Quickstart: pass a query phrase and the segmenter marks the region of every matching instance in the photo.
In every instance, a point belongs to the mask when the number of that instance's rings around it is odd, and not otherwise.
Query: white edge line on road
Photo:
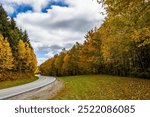
[[[49,83],[46,83],[44,85],[41,85],[32,88],[24,90],[21,92],[14,93],[6,96],[2,96],[2,97],[0,97],[0,100],[8,99],[7,98],[14,97],[14,96],[20,95],[20,94],[26,93],[30,91],[32,91],[46,86],[53,83],[56,81],[56,78],[55,77],[52,77],[53,78],[52,82]],[[42,77],[50,77],[50,76],[42,76]],[[29,84],[32,83],[31,81],[30,83],[26,83]],[[16,87],[19,87],[19,86],[16,86]],[[26,85],[26,84],[23,84]],[[21,85],[20,86],[21,86]],[[3,90],[3,89],[2,90]],[[5,90],[5,89],[4,90]]]

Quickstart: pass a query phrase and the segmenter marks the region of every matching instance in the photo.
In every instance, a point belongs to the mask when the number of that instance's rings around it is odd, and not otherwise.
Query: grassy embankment
[[[121,77],[114,76],[100,75],[91,75],[87,76],[77,76],[63,77],[57,78],[62,81],[63,81],[65,85],[63,89],[54,97],[49,99],[72,100],[89,100],[87,99],[94,100],[102,100],[100,99],[106,100],[104,99],[108,100],[113,99],[111,100],[118,99],[137,99],[150,99],[150,80],[146,79],[133,78]]]
[[[38,79],[38,77],[33,77],[28,79],[26,78],[27,79],[22,79],[12,80],[4,81],[0,82],[0,89],[8,88],[11,87],[21,85],[32,82]]]

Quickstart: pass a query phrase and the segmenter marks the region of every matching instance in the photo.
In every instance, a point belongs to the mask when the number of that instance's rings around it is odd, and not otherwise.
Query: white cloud
[[[47,5],[49,0],[11,0],[11,1],[11,2],[15,2],[18,4],[29,4],[33,7],[35,11],[34,12],[30,12],[22,13],[18,14],[15,20],[16,20],[18,26],[24,28],[22,29],[26,29],[29,34],[30,39],[33,47],[36,51],[39,51],[46,48],[54,51],[53,47],[60,47],[65,48],[63,47],[69,48],[77,41],[82,43],[84,41],[84,37],[85,33],[96,26],[99,26],[104,18],[104,16],[100,15],[100,12],[105,10],[100,6],[102,5],[97,4],[96,0],[52,0],[55,1],[65,1],[65,3],[70,7],[52,6],[52,9],[48,9],[46,14],[38,11],[41,11],[42,6],[46,6]],[[47,53],[47,56],[43,55],[43,58],[38,58],[39,62],[40,63],[44,61],[47,57],[52,57],[54,53]],[[4,2],[9,2],[10,0],[4,0],[6,1]],[[45,59],[43,59],[44,57],[45,56]]]
[[[20,5],[24,4],[32,6],[35,12],[40,12],[43,6],[44,8],[47,4],[48,6],[49,0],[1,0],[1,4],[2,3],[5,5],[7,5],[7,7],[11,7],[12,10],[12,7],[14,11],[15,7],[14,4]],[[6,11],[10,13],[13,13],[11,12],[10,11],[10,10],[6,8]]]
[[[9,13],[11,14],[16,10],[10,5],[5,5],[7,4],[3,5],[4,9]]]
[[[43,61],[45,61],[49,58],[42,57],[41,58],[37,58],[37,60],[39,64],[43,63]]]
[[[54,52],[52,51],[48,51],[48,53],[44,55],[44,56],[49,58],[53,56],[54,56]]]

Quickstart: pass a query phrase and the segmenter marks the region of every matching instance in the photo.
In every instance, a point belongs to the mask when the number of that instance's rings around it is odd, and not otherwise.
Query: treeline
[[[36,69],[36,63],[37,65],[36,57],[29,41],[29,39],[26,31],[23,32],[21,28],[20,30],[16,25],[16,23],[14,19],[13,18],[9,19],[6,12],[3,8],[1,4],[0,7],[0,81],[16,79],[21,78],[28,78],[33,77],[35,69]]]
[[[40,71],[45,75],[59,76],[70,75],[93,74],[107,74],[123,76],[130,76],[139,77],[150,78],[150,2],[147,0],[98,0],[98,2],[103,3],[105,7],[107,13],[107,17],[105,19],[104,23],[97,30],[96,28],[89,31],[85,37],[86,41],[82,44],[77,43],[68,51],[63,50],[60,54],[56,55],[45,62],[40,66]]]

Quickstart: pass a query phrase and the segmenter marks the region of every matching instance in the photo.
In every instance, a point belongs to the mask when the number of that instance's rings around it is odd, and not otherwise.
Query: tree
[[[102,3],[106,10],[107,16],[103,24],[98,28],[93,29],[87,33],[85,37],[85,41],[82,45],[78,46],[74,45],[69,51],[67,51],[63,61],[62,71],[62,75],[67,75],[88,74],[100,74],[100,73],[117,75],[124,76],[132,76],[149,78],[150,76],[150,22],[150,18],[149,16],[150,12],[149,8],[150,3],[146,0],[125,0],[127,1],[121,0],[96,0],[100,3]],[[57,66],[58,62],[54,65]],[[58,56],[57,58],[59,58],[59,54]]]
[[[8,70],[12,70],[14,66],[13,61],[14,63],[13,55],[12,57],[12,52],[10,46],[10,45],[7,39],[4,39],[2,35],[0,33],[0,69],[3,71]]]
[[[72,75],[71,72],[72,71],[71,58],[70,60],[71,56],[70,52],[67,52],[63,60],[64,61],[61,71],[62,69],[62,74],[65,75]]]
[[[19,70],[22,71],[30,71],[34,72],[36,70],[37,60],[36,62],[36,57],[32,49],[30,48],[28,43],[23,42],[23,40],[20,40],[18,46],[18,53],[19,57],[18,55],[19,60],[18,65],[19,63]]]
[[[64,62],[65,52],[63,49],[62,51],[56,59],[54,64],[56,69],[56,73],[58,77],[59,76],[62,75],[61,70]]]
[[[102,65],[103,60],[101,51],[100,46],[101,48],[101,37],[97,29],[96,28],[94,32],[94,30],[89,31],[86,35],[86,37],[85,35],[86,40],[83,45],[79,53],[80,58],[79,61],[79,67],[82,74],[87,74],[94,73],[92,74],[100,73],[103,66]]]
[[[23,33],[23,37],[22,37],[24,42],[27,42],[30,46],[30,43],[28,35],[26,29]]]
[[[21,40],[19,40],[18,47],[18,60],[19,58],[18,62],[18,66],[20,71],[25,70],[26,65],[25,60],[26,62],[26,47],[25,43]]]
[[[16,26],[16,23],[14,19],[13,18],[9,19],[6,12],[2,6],[1,4],[0,7],[0,71],[0,80],[9,80],[21,78],[28,77],[28,78],[33,77],[35,69],[37,64],[36,57],[34,53],[34,51],[29,41],[28,35],[26,31],[23,31]],[[9,75],[8,73],[9,71]],[[4,72],[1,72],[2,71]],[[21,72],[18,72],[19,71]],[[17,74],[19,75],[16,75]]]
[[[36,57],[33,50],[31,49],[28,43],[25,43],[26,47],[25,45],[26,53],[25,51],[26,55],[25,58],[26,70],[27,70],[31,72],[32,71],[34,73],[37,67],[37,62]]]
[[[111,66],[113,66],[114,74],[121,75],[125,75],[138,74],[146,71],[147,72],[150,66],[149,62],[150,39],[149,31],[150,29],[148,20],[150,20],[149,13],[149,2],[144,0],[135,0],[129,1],[117,0],[111,1],[113,0],[101,0],[105,5],[106,10],[107,8],[107,18],[104,23],[103,26],[101,33],[103,32],[103,39],[104,37],[103,46],[103,54],[106,58],[105,54],[109,56],[107,60],[111,60]]]
[[[7,22],[9,22],[7,17],[7,13],[6,12],[2,6],[1,4],[0,6],[0,33],[5,37],[3,38],[7,37],[9,30],[9,23]]]
[[[15,18],[11,18],[10,24],[10,28],[13,30],[17,29],[15,20],[13,19]]]

